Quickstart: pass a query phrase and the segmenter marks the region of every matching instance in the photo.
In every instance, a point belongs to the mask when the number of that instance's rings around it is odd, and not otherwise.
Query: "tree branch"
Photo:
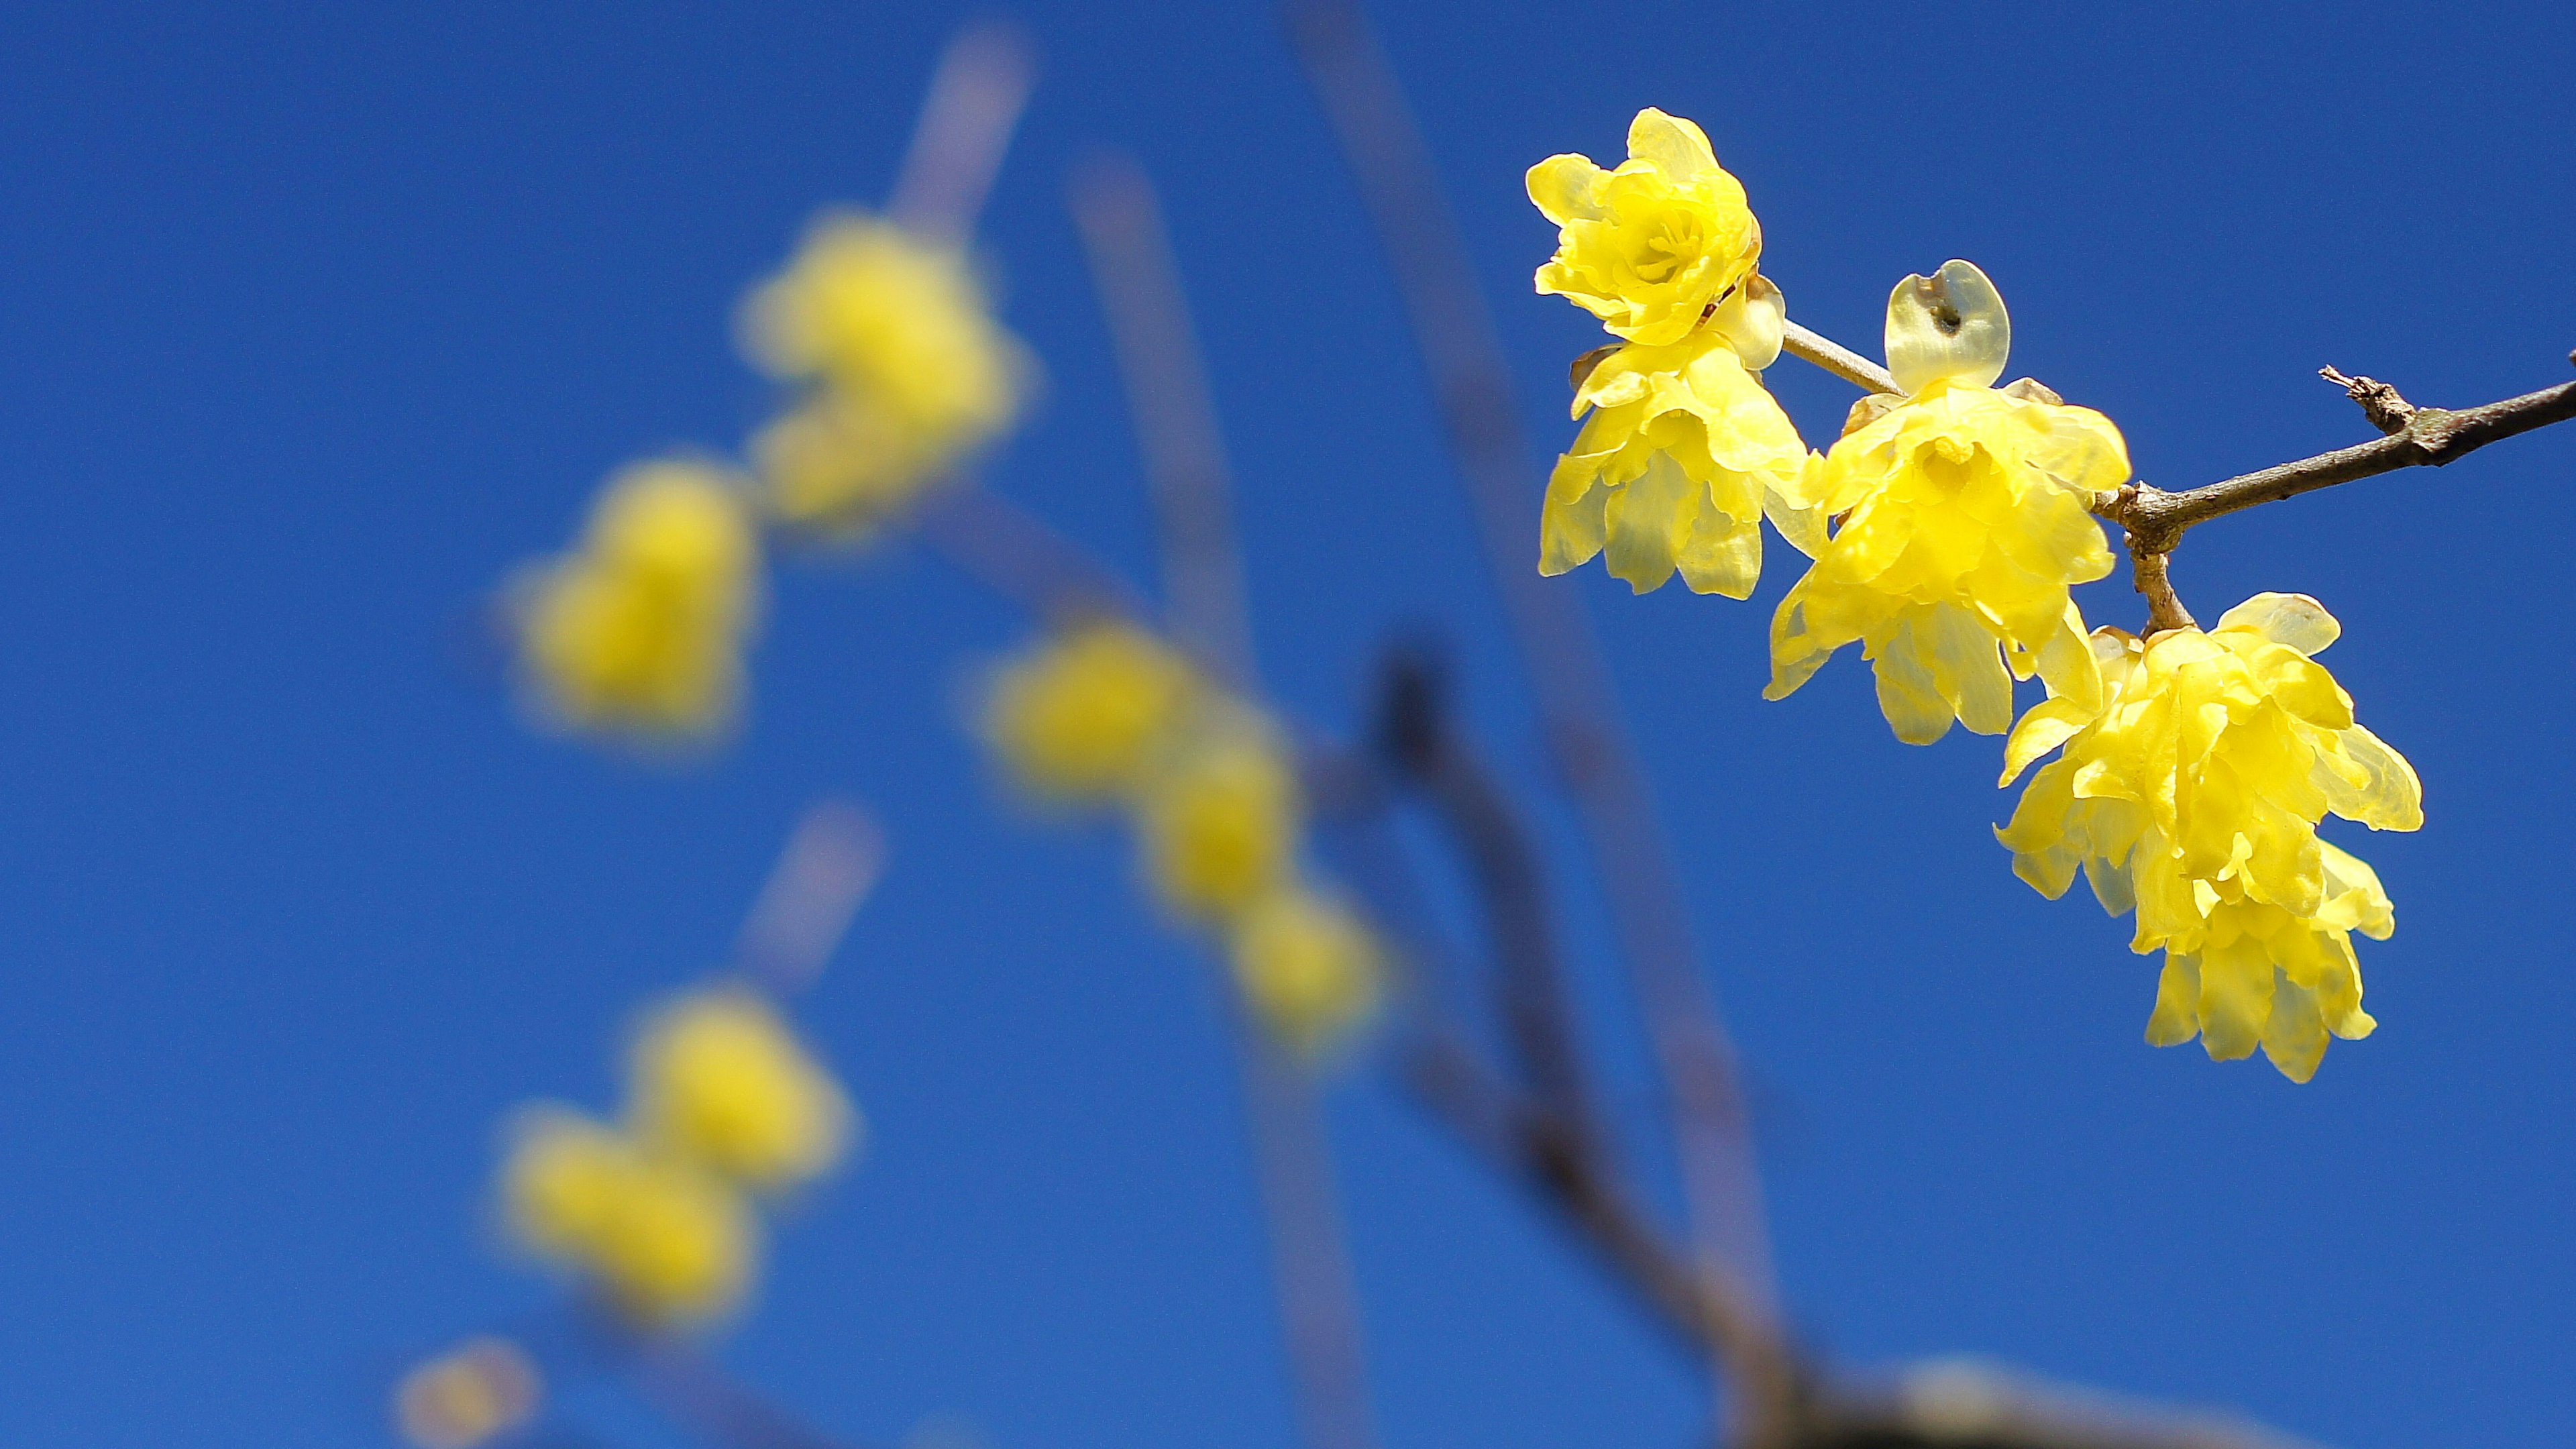
[[[1782,350],[1872,392],[1902,396],[1902,391],[1884,367],[1793,321],[1785,322]]]
[[[2413,466],[2442,466],[2492,442],[2576,417],[2576,383],[2568,383],[2461,411],[2413,407],[2396,430],[2377,440],[2272,467],[2182,492],[2167,492],[2138,484],[2098,500],[2094,512],[2127,528],[2133,553],[2168,553],[2190,526],[2250,507]]]

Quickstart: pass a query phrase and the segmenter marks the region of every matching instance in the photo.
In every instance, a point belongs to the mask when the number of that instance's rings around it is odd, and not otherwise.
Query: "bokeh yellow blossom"
[[[487,1336],[474,1338],[408,1372],[398,1385],[393,1403],[396,1427],[406,1440],[422,1449],[472,1449],[530,1421],[544,1393],[541,1375],[526,1353],[508,1340]]]
[[[853,1133],[856,1114],[836,1081],[809,1055],[777,1011],[746,989],[721,988],[695,993],[667,1005],[646,1022],[634,1045],[630,1060],[632,1121],[639,1138],[764,1191],[786,1188],[817,1176],[839,1159]]]
[[[1669,346],[1623,345],[1601,360],[1578,385],[1572,414],[1592,414],[1551,475],[1543,511],[1540,571],[1550,576],[1567,572],[1606,550],[1609,571],[1642,593],[1662,585],[1677,569],[1693,591],[1746,599],[1759,580],[1762,552],[1760,525],[1767,513],[1789,541],[1810,553],[1823,544],[1823,515],[1789,502],[1800,495],[1810,456],[1789,419],[1726,337],[1705,328]]]
[[[2098,412],[1986,386],[2002,367],[2002,305],[1985,286],[1991,313],[1952,314],[1953,328],[1987,344],[1983,355],[1941,358],[1908,369],[1921,389],[1840,439],[1788,503],[1840,519],[1809,572],[1782,601],[1773,622],[1771,699],[1780,699],[1803,685],[1837,648],[1859,641],[1874,666],[1880,706],[1900,740],[1920,744],[1938,740],[1956,721],[1979,733],[2000,734],[2013,722],[2012,679],[2041,674],[2053,695],[2098,705],[2100,680],[2069,587],[2107,575],[2113,558],[2089,505],[2130,476],[2125,444],[2115,425]],[[1891,297],[1888,334],[1891,356],[1907,356],[1922,305],[1912,276]],[[1940,306],[1979,300],[1964,286]]]
[[[547,713],[579,727],[654,735],[704,735],[731,721],[741,696],[743,642],[758,618],[758,536],[733,480],[713,466],[667,459],[629,467],[608,482],[577,549],[530,578],[517,599],[522,664],[529,683]]]
[[[1755,273],[1762,235],[1740,182],[1718,164],[1707,137],[1696,124],[1648,107],[1631,120],[1627,161],[1607,172],[1580,154],[1553,155],[1530,169],[1525,180],[1531,201],[1560,229],[1558,252],[1535,274],[1538,292],[1560,294],[1601,318],[1608,331],[1630,341],[1657,347],[1679,342],[1698,325],[1707,309],[1728,299]]]
[[[1230,922],[1289,873],[1301,825],[1300,797],[1293,768],[1271,731],[1258,721],[1228,719],[1201,726],[1204,732],[1179,750],[1145,785],[1138,817],[1149,879],[1158,897],[1181,917],[1204,922]]]
[[[2351,699],[2313,657],[2339,636],[2339,625],[2312,598],[2266,592],[2225,613],[2215,628],[2166,630],[2145,641],[2108,627],[2091,636],[2102,690],[2094,703],[2055,697],[2029,711],[2008,741],[2004,784],[2054,748],[2064,753],[2033,775],[2000,841],[2015,852],[2015,873],[2052,898],[2063,893],[2080,867],[2108,911],[2137,910],[2136,950],[2168,953],[2149,1040],[2164,1046],[2199,1036],[2213,1058],[2238,1059],[2260,1046],[2283,1073],[2303,1082],[2314,1073],[2330,1034],[2354,1039],[2370,1032],[2350,932],[2385,938],[2393,929],[2393,907],[2369,866],[2318,838],[2316,825],[2328,812],[2379,829],[2414,830],[2422,823],[2420,782],[2409,763],[2354,720]]]
[[[785,270],[756,290],[745,305],[745,334],[750,355],[774,374],[815,384],[809,398],[754,441],[772,508],[791,523],[837,533],[863,530],[903,507],[968,453],[1007,427],[1016,414],[1024,363],[1021,345],[993,319],[986,295],[962,250],[866,214],[838,213],[821,218]]]
[[[523,1118],[502,1174],[504,1216],[515,1237],[529,1250],[592,1281],[612,1305],[640,1326],[658,1329],[704,1323],[734,1308],[746,1292],[757,1247],[756,1224],[745,1200],[720,1178],[676,1154],[658,1151],[575,1113],[549,1109]]]
[[[1346,1036],[1370,1016],[1383,990],[1381,956],[1373,936],[1354,915],[1296,883],[1271,890],[1245,911],[1232,939],[1232,965],[1240,989],[1271,1034],[1304,1056],[1319,1054]]]
[[[1185,657],[1149,633],[1120,621],[1081,624],[1026,653],[997,673],[986,702],[983,721],[985,734],[1019,783],[1038,795],[1072,801],[1094,801],[1120,796],[1135,787],[1202,691],[1196,674]]]

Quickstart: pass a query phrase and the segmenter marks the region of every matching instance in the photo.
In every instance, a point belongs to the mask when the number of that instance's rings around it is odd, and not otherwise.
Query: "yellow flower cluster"
[[[657,736],[707,735],[733,719],[741,692],[743,643],[758,618],[760,541],[734,480],[716,468],[695,462],[668,460],[631,466],[611,479],[596,504],[579,548],[529,576],[517,596],[516,618],[526,679],[543,713],[579,728]]]
[[[802,400],[755,438],[752,448],[773,510],[792,525],[839,534],[861,533],[900,510],[965,456],[1009,425],[1017,410],[1024,363],[1021,346],[992,317],[985,293],[962,250],[869,215],[835,214],[819,220],[785,270],[756,290],[745,305],[745,336],[752,357],[775,375],[811,384]]]
[[[1840,520],[1806,576],[1781,601],[1771,630],[1773,677],[1765,697],[1780,699],[1803,685],[1836,649],[1859,641],[1874,669],[1881,708],[1900,740],[1920,744],[1940,739],[1955,721],[1978,733],[2002,734],[2013,722],[2012,679],[2042,673],[2050,689],[2071,699],[2098,702],[2099,683],[2069,586],[2104,577],[2113,561],[2090,502],[2130,476],[2125,445],[2117,429],[2100,413],[1990,386],[2002,370],[2010,333],[2000,298],[1973,265],[1953,261],[1934,284],[1911,276],[1891,296],[1887,331],[1891,370],[1914,390],[1837,442],[1795,502]],[[1960,322],[1951,332],[1923,324],[1925,314],[1943,312]],[[1962,332],[1983,344],[1963,357],[1954,344]]]
[[[1759,580],[1763,517],[1807,553],[1822,542],[1821,518],[1795,503],[1810,463],[1797,431],[1758,378],[1780,351],[1786,312],[1782,296],[1757,270],[1762,236],[1739,181],[1719,165],[1704,133],[1693,123],[1648,107],[1630,124],[1628,161],[1608,172],[1578,154],[1551,156],[1527,173],[1529,198],[1560,229],[1558,253],[1536,274],[1539,292],[1560,294],[1601,318],[1607,331],[1623,340],[1578,377],[1573,417],[1592,414],[1551,475],[1542,516],[1541,573],[1562,574],[1607,551],[1607,568],[1642,594],[1677,572],[1694,591],[1745,599]]]
[[[2312,598],[2266,592],[2225,613],[2216,628],[2165,630],[2144,641],[2109,627],[2092,636],[2103,685],[2095,702],[2055,697],[2029,711],[2008,741],[2004,784],[2054,748],[2064,753],[2033,776],[2000,840],[2015,852],[2015,872],[2052,899],[2065,891],[2080,866],[2107,910],[2137,910],[2135,950],[2167,953],[2148,1040],[2166,1046],[2200,1036],[2213,1059],[2241,1059],[2260,1045],[2277,1069],[2298,1082],[2313,1076],[2331,1035],[2354,1039],[2370,1033],[2351,932],[2384,940],[2393,930],[2393,907],[2368,865],[2318,838],[2317,825],[2328,812],[2379,829],[2414,830],[2422,824],[2420,781],[2404,758],[2354,721],[2351,698],[2312,657],[2338,638],[2340,627]]]
[[[1131,623],[1091,620],[1051,638],[998,671],[987,697],[982,731],[1016,781],[1041,800],[1122,806],[1137,825],[1149,887],[1168,912],[1225,938],[1237,983],[1271,1033],[1304,1055],[1319,1055],[1360,1025],[1377,1004],[1383,967],[1377,945],[1362,924],[1306,881],[1298,865],[1303,809],[1292,764],[1274,726],[1254,708],[1202,676],[1181,653]]]
[[[2316,835],[2327,812],[2383,829],[2417,829],[2421,789],[2407,762],[2352,720],[2350,700],[2313,658],[2339,631],[2312,599],[2267,593],[2228,613],[2214,630],[2180,629],[2142,641],[2115,629],[2089,631],[2070,589],[2109,574],[2113,556],[2092,510],[2131,476],[2125,441],[2109,419],[2026,380],[1998,389],[2011,346],[2010,314],[1990,280],[1964,260],[1900,282],[1888,300],[1884,343],[1895,394],[1864,399],[1827,455],[1810,454],[1757,375],[1782,349],[1786,304],[1758,271],[1761,229],[1698,127],[1649,108],[1631,123],[1628,161],[1607,173],[1580,155],[1553,156],[1528,172],[1529,197],[1561,231],[1536,286],[1587,308],[1622,342],[1577,361],[1573,413],[1584,427],[1552,473],[1541,516],[1541,573],[1563,574],[1597,556],[1641,593],[1679,572],[1692,590],[1748,598],[1759,579],[1763,518],[1813,562],[1773,617],[1769,699],[1794,693],[1842,646],[1861,643],[1884,715],[1901,741],[1928,745],[1957,725],[2008,739],[2006,784],[2054,748],[2066,753],[2033,777],[2003,837],[2023,878],[2053,898],[2083,869],[2107,909],[2138,912],[2135,950],[2167,955],[2148,1039],[2162,1045],[2200,1037],[2213,1058],[2241,1058],[2259,1046],[2292,1079],[2311,1077],[2330,1037],[2368,1033],[2351,933],[2386,937],[2394,913],[2371,868]],[[2037,674],[2048,695],[2015,725],[2014,682]]]
[[[566,1109],[542,1107],[523,1113],[502,1172],[501,1200],[512,1235],[530,1251],[580,1275],[631,1323],[654,1330],[705,1323],[735,1308],[748,1289],[758,1251],[758,1223],[745,1190],[777,1192],[808,1181],[838,1160],[851,1135],[856,1116],[837,1084],[804,1050],[773,1008],[746,990],[722,986],[685,996],[650,1017],[639,1033],[630,1057],[630,1106],[624,1127],[612,1127]]]

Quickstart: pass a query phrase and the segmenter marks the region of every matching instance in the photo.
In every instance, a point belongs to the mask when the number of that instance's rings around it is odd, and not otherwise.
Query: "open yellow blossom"
[[[502,1190],[506,1218],[515,1236],[530,1250],[592,1280],[614,1306],[644,1327],[661,1328],[704,1322],[734,1308],[744,1294],[757,1248],[756,1225],[743,1199],[720,1179],[685,1159],[652,1150],[578,1114],[548,1110],[523,1120],[504,1170]]]
[[[1874,665],[1880,706],[1900,739],[1917,744],[1938,740],[1956,721],[1979,733],[2001,734],[2013,721],[2011,679],[2042,675],[2054,695],[2098,704],[2099,679],[2069,587],[2107,575],[2112,557],[2089,503],[2130,474],[2124,440],[2099,412],[1987,386],[2000,373],[2009,337],[2000,299],[1968,263],[1951,262],[1932,303],[1923,301],[1924,278],[1909,277],[1890,300],[1888,335],[1892,368],[1918,390],[1839,440],[1790,503],[1840,518],[1807,575],[1783,598],[1772,628],[1773,677],[1765,697],[1780,699],[1803,685],[1836,649],[1857,641]],[[1938,348],[1964,335],[1980,345],[1974,354],[1924,356],[1918,313],[1948,315],[1949,327],[1930,326]]]
[[[1151,777],[1144,789],[1138,818],[1149,879],[1161,901],[1184,918],[1219,923],[1232,921],[1288,874],[1302,820],[1295,772],[1268,730],[1256,722],[1228,720],[1216,722]]]
[[[787,269],[754,292],[745,307],[745,335],[752,356],[775,374],[818,383],[816,394],[755,442],[774,509],[791,523],[837,531],[865,528],[908,502],[925,486],[1010,423],[1017,407],[1023,349],[991,316],[987,298],[962,251],[869,215],[835,214],[820,219]]]
[[[818,1175],[839,1158],[852,1135],[855,1113],[835,1080],[808,1054],[776,1011],[746,989],[722,988],[686,996],[655,1013],[640,1033],[631,1053],[631,1112],[636,1131],[645,1140],[754,1187],[772,1190],[791,1186]]]
[[[1728,299],[1754,275],[1762,238],[1740,182],[1718,164],[1706,135],[1696,124],[1649,107],[1635,115],[1628,133],[1628,160],[1607,172],[1580,154],[1553,155],[1530,169],[1525,183],[1531,200],[1560,230],[1558,251],[1535,275],[1538,292],[1560,294],[1601,318],[1608,331],[1630,341],[1653,346],[1676,344],[1697,327],[1708,308]]]
[[[518,603],[522,661],[532,686],[548,712],[577,726],[665,734],[706,734],[731,721],[741,692],[741,647],[758,615],[758,538],[731,478],[706,464],[667,460],[631,466],[612,479],[596,503],[581,546],[528,581]]]
[[[1108,799],[1132,790],[1201,692],[1196,673],[1184,657],[1152,635],[1127,623],[1103,621],[1080,625],[1019,658],[996,675],[984,711],[984,731],[1020,783],[1039,795],[1074,801]]]
[[[2267,592],[2227,612],[2213,630],[2169,629],[2143,641],[2115,628],[2096,630],[2091,641],[2103,686],[2093,703],[2056,697],[2030,710],[2008,741],[2004,784],[2053,748],[2065,753],[2035,773],[2000,841],[2015,852],[2015,873],[2052,898],[2064,892],[2080,866],[2107,910],[2137,910],[2136,950],[2168,953],[2150,1040],[2162,1046],[2200,1036],[2213,1058],[2242,1058],[2259,1045],[2284,1073],[2301,1082],[2314,1073],[2329,1034],[2356,1038],[2369,1032],[2350,932],[2385,938],[2393,929],[2393,908],[2368,866],[2317,837],[2316,825],[2328,812],[2380,829],[2414,830],[2422,824],[2420,783],[2409,763],[2353,719],[2351,699],[2313,658],[2339,635],[2339,625],[2311,598]]]
[[[1311,1056],[1327,1049],[1363,1022],[1374,1008],[1383,989],[1381,957],[1372,934],[1349,912],[1293,883],[1267,893],[1244,913],[1232,940],[1232,963],[1237,982],[1269,1031],[1299,1053]]]
[[[1759,580],[1762,520],[1767,513],[1790,541],[1811,553],[1823,543],[1822,514],[1794,506],[1810,456],[1788,418],[1727,337],[1705,328],[1670,346],[1624,345],[1603,358],[1577,386],[1573,415],[1593,414],[1551,475],[1542,517],[1541,573],[1562,575],[1607,549],[1609,571],[1642,593],[1662,585],[1677,569],[1693,591],[1746,599]]]

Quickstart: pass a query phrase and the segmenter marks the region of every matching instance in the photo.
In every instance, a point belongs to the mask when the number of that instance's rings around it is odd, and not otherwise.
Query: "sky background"
[[[533,1096],[612,1106],[614,1047],[632,1011],[713,968],[791,822],[819,794],[865,799],[893,836],[892,867],[803,1018],[871,1118],[870,1153],[778,1229],[760,1308],[720,1349],[740,1374],[830,1430],[877,1444],[962,1421],[998,1449],[1287,1448],[1291,1436],[1233,1066],[1201,957],[1150,919],[1116,836],[1033,824],[1001,795],[959,725],[963,684],[1027,623],[915,550],[781,564],[745,733],[717,760],[671,769],[530,732],[473,637],[494,582],[569,537],[604,474],[656,449],[734,446],[775,400],[732,348],[731,309],[822,204],[882,197],[940,43],[962,16],[939,6],[169,5],[11,6],[0,35],[0,1439],[53,1444],[378,1445],[391,1375],[457,1335],[558,1301],[495,1245],[482,1206],[498,1121]],[[2576,983],[2568,972],[2567,564],[2576,427],[2208,526],[2175,570],[2203,619],[2264,588],[2315,593],[2346,625],[2327,663],[2427,782],[2420,836],[2327,829],[2379,868],[2403,928],[2362,950],[2376,1037],[2334,1046],[2313,1084],[2140,1043],[2156,970],[2088,900],[2041,901],[1994,846],[1996,741],[1897,745],[1848,656],[1784,704],[1758,699],[1785,548],[1750,605],[1571,576],[1601,630],[1758,1095],[1780,1275],[1800,1333],[1855,1366],[1969,1352],[2128,1392],[2227,1405],[2349,1449],[2559,1439],[2576,1324]],[[1696,117],[1749,189],[1793,316],[1873,354],[1888,286],[1955,254],[1981,263],[2011,303],[2021,373],[2117,419],[2143,478],[2179,488],[2369,436],[2320,363],[2394,380],[2418,403],[2480,403],[2569,377],[2576,7],[2346,5],[1612,8],[1486,1],[1392,8],[1380,19],[1473,248],[1541,448],[1565,445],[1564,365],[1598,329],[1527,282],[1553,242],[1519,178],[1551,151],[1614,158],[1639,106]],[[1133,445],[1061,192],[1068,166],[1104,144],[1133,151],[1161,184],[1236,462],[1263,661],[1283,710],[1321,734],[1348,735],[1390,634],[1447,640],[1483,743],[1560,835],[1511,657],[1366,219],[1264,5],[1025,5],[1044,70],[982,233],[1010,321],[1046,363],[1045,395],[988,479],[1140,578],[1152,561]],[[1693,1443],[1693,1377],[1545,1220],[1483,1175],[1363,1060],[1331,1104],[1389,1449]],[[1579,859],[1558,853],[1588,1032],[1637,1141],[1652,1122],[1651,1083]],[[610,1384],[561,1405],[601,1445],[676,1442]],[[1773,381],[1811,441],[1833,437],[1851,389],[1788,361]],[[2116,579],[2080,596],[2097,623],[2141,617]]]

